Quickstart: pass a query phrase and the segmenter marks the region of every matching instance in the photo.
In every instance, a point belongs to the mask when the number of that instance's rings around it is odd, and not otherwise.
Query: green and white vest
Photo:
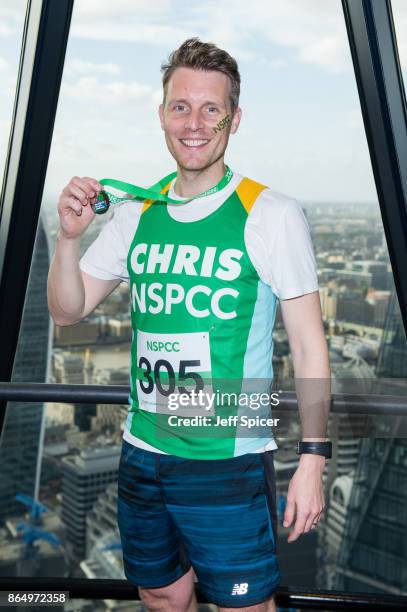
[[[262,427],[260,436],[240,425],[242,415],[271,417],[270,404],[253,410],[246,403],[217,401],[223,389],[235,397],[247,387],[268,391],[273,376],[272,361],[273,344],[272,335],[278,300],[271,287],[261,280],[247,252],[244,237],[245,225],[252,207],[265,186],[245,177],[220,207],[203,219],[191,222],[178,222],[171,217],[165,204],[146,199],[128,255],[127,264],[130,281],[132,333],[129,411],[125,427],[133,435],[165,453],[196,459],[223,459],[255,451],[273,440],[271,429]],[[197,392],[204,386],[204,392],[218,393],[212,409],[169,406],[169,397],[193,389]],[[162,193],[168,192],[169,184],[163,188]],[[224,425],[216,425],[221,417]]]

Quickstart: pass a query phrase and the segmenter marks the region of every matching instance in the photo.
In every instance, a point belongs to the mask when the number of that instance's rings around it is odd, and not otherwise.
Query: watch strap
[[[332,454],[332,442],[328,441],[322,442],[314,442],[298,441],[296,450],[297,454],[316,454],[324,456],[327,458],[331,458]]]

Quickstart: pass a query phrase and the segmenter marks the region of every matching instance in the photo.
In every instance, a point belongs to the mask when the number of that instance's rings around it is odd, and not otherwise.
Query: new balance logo
[[[234,584],[231,594],[232,595],[243,595],[247,593],[248,591],[248,583],[242,583],[238,584]]]

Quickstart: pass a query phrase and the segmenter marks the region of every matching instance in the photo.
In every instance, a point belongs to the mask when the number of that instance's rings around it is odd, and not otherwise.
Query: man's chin
[[[186,160],[181,158],[175,159],[179,167],[180,168],[185,171],[197,171],[202,170],[206,168],[210,165],[210,162],[196,159],[191,160],[191,159]]]

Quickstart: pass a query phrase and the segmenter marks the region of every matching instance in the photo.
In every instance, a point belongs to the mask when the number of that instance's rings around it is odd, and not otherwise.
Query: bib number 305
[[[172,394],[185,394],[193,390],[197,393],[205,387],[203,376],[210,377],[211,371],[209,336],[208,332],[197,332],[173,334],[166,334],[137,331],[137,365],[141,373],[137,380],[137,391],[141,409],[157,412],[157,405],[165,403],[165,398]]]
[[[139,358],[139,368],[144,369],[144,379],[139,379],[141,389],[147,394],[153,393],[155,384],[160,394],[167,397],[171,394],[177,391],[181,393],[188,393],[191,389],[181,385],[176,386],[175,373],[173,365],[166,359],[158,359],[153,366],[145,356]],[[201,360],[180,360],[178,373],[178,382],[193,379],[196,383],[194,391],[203,390],[204,386],[202,376],[195,371],[187,371],[187,368],[195,368],[200,366]]]

